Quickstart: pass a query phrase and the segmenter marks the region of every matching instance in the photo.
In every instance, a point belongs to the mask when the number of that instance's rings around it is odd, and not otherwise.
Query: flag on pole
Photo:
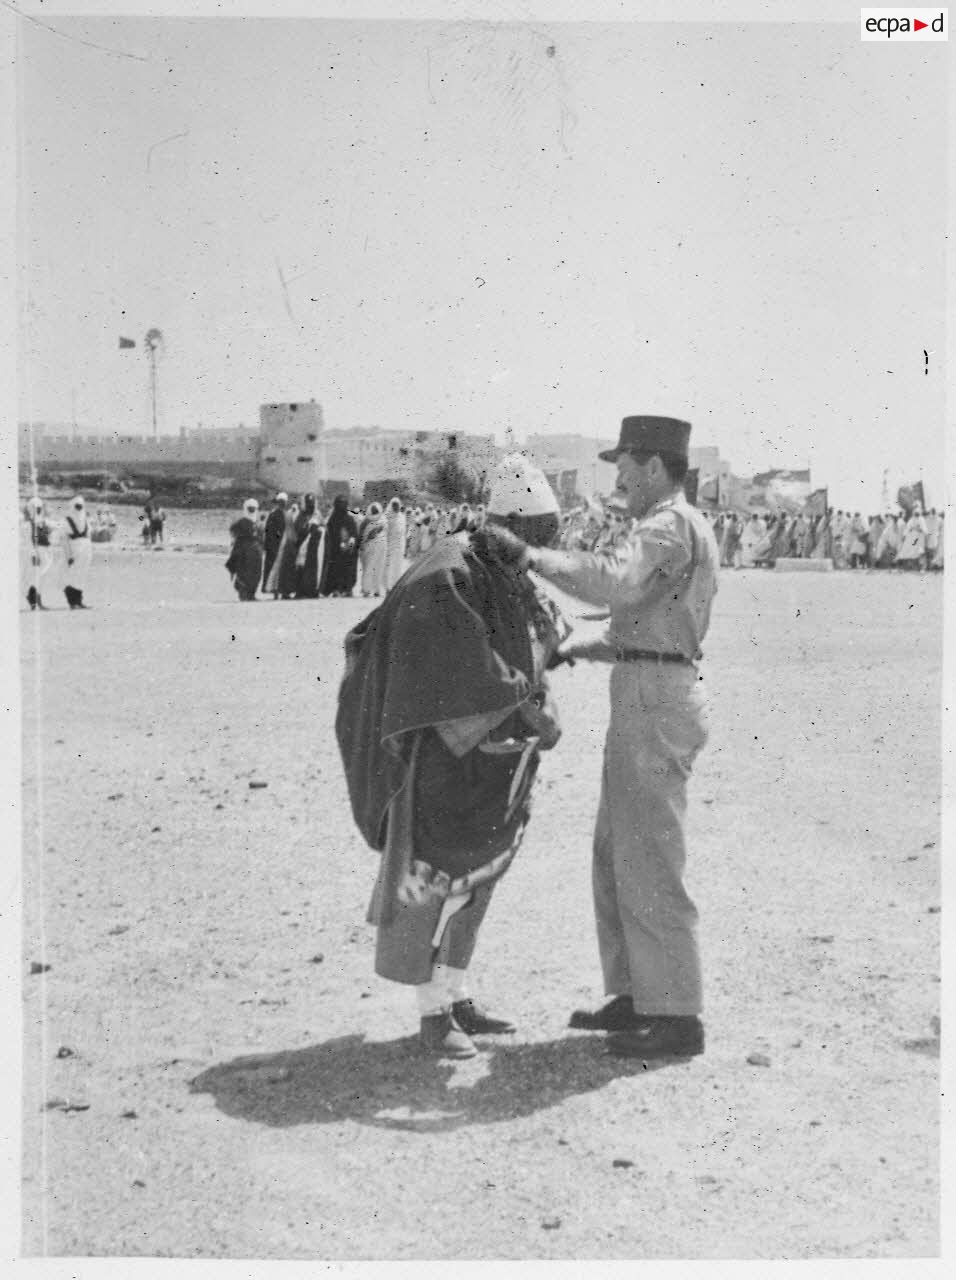
[[[807,498],[803,510],[803,515],[807,517],[813,517],[826,514],[828,493],[826,488],[820,488],[812,492]]]
[[[775,513],[784,512],[795,514],[809,498],[811,478],[809,470],[774,470],[754,475],[750,485],[749,506],[753,509],[768,510]]]
[[[136,344],[134,340],[120,336],[119,339],[119,350],[135,348]]]
[[[913,483],[904,485],[899,488],[897,494],[897,501],[907,518],[911,515],[915,505],[917,502],[925,513],[926,508],[922,480]]]

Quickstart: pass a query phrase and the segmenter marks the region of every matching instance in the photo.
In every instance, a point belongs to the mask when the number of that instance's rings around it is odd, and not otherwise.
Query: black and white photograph
[[[943,656],[948,508],[946,333],[952,172],[949,9],[816,3],[458,0],[383,5],[1,0],[10,165],[12,386],[4,461],[19,576],[9,575],[7,964],[10,1258],[38,1267],[51,1262],[246,1263],[249,1276],[274,1263],[843,1263],[886,1260],[941,1275],[947,1250],[941,1200],[947,1092],[941,1071],[946,727]]]

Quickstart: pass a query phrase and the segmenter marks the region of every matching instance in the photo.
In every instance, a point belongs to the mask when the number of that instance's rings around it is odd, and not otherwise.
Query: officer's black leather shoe
[[[639,1020],[639,1025],[610,1035],[607,1041],[607,1052],[615,1056],[644,1059],[667,1057],[688,1057],[700,1054],[704,1052],[704,1030],[700,1019],[695,1016],[647,1016]]]
[[[569,1022],[569,1028],[590,1031],[622,1031],[635,1026],[641,1021],[635,1013],[631,995],[618,995],[596,1011],[576,1010],[572,1013]]]
[[[462,1030],[469,1036],[478,1035],[513,1034],[516,1030],[516,1025],[505,1019],[492,1017],[470,997],[453,1003],[452,1008],[453,1017]]]

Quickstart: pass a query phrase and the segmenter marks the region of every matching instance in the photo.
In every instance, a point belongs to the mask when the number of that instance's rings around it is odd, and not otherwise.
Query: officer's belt
[[[629,648],[616,648],[614,657],[616,662],[633,662],[645,660],[692,665],[695,660],[679,653],[660,652]],[[703,656],[699,653],[697,659]]]

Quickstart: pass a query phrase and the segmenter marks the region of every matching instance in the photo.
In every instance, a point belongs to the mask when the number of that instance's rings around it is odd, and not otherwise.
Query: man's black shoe
[[[452,1013],[457,1025],[469,1036],[478,1035],[513,1034],[517,1028],[513,1023],[505,1019],[492,1017],[470,997],[453,1003]]]
[[[635,1013],[632,997],[628,995],[618,995],[596,1011],[578,1010],[572,1012],[569,1022],[569,1028],[590,1031],[624,1031],[637,1025],[642,1021]]]
[[[643,1059],[666,1057],[689,1057],[704,1053],[704,1028],[697,1016],[647,1016],[640,1020],[639,1025],[613,1034],[607,1039],[607,1052],[615,1056]]]
[[[458,1024],[450,1012],[446,1012],[423,1016],[420,1021],[420,1042],[423,1049],[428,1053],[441,1057],[460,1059],[475,1057],[478,1051],[469,1037]]]

